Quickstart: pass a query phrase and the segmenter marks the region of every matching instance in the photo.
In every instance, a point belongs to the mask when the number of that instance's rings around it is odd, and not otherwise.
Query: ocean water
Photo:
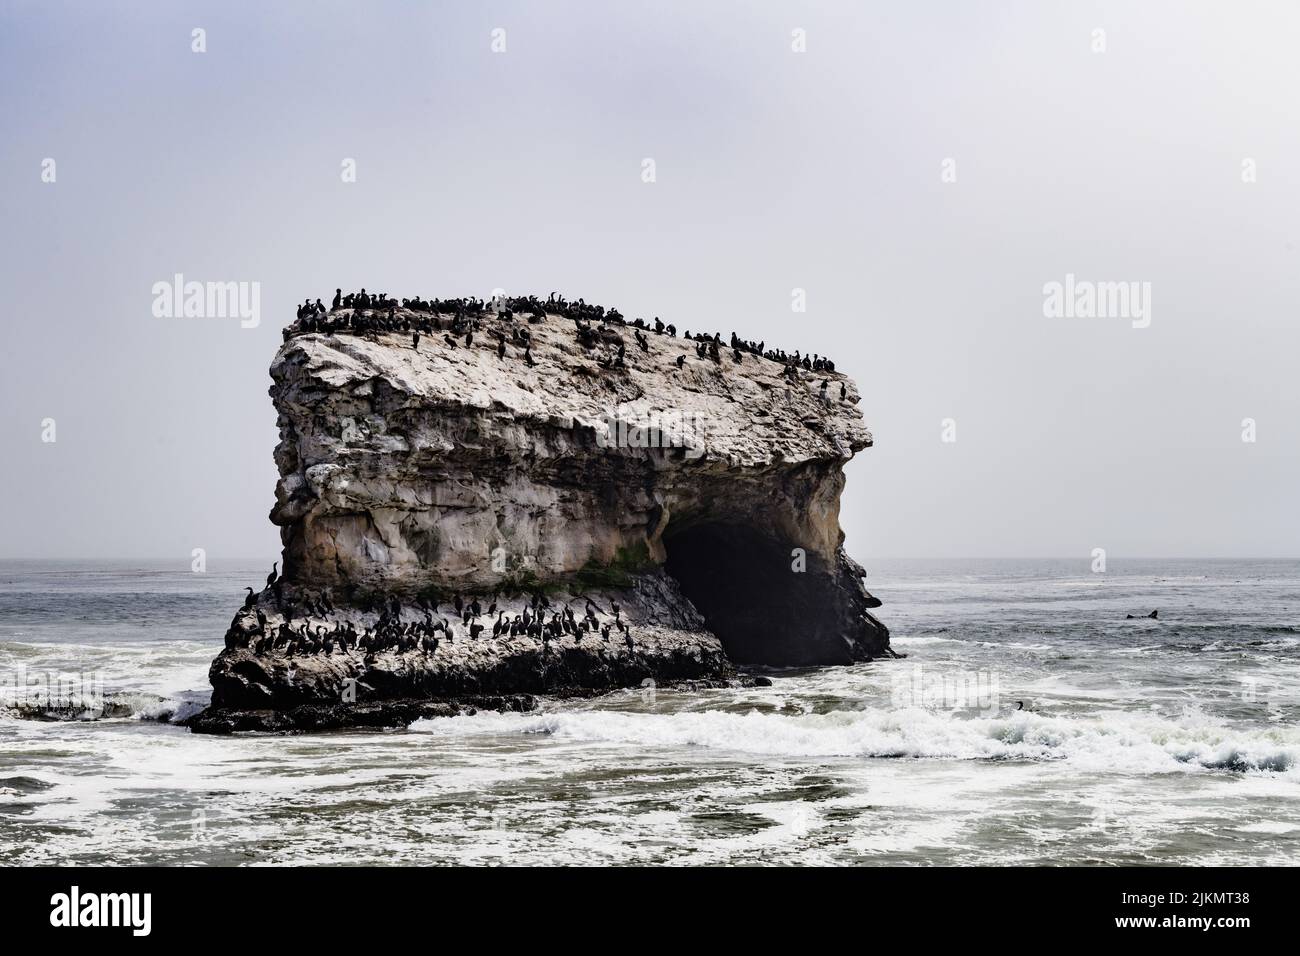
[[[207,701],[206,671],[246,585],[262,581],[266,567],[214,567],[206,574],[123,563],[0,562],[0,705],[40,684],[110,696],[124,716],[94,721],[44,722],[0,716],[0,864],[756,864],[1296,864],[1300,856],[1300,561],[1111,561],[1107,573],[1091,574],[1087,561],[869,562],[867,579],[904,660],[771,674],[772,687],[687,693],[643,688],[580,702],[545,701],[538,712],[425,721],[401,731],[217,738],[192,735],[165,718],[188,715]],[[1160,619],[1124,619],[1156,609]]]

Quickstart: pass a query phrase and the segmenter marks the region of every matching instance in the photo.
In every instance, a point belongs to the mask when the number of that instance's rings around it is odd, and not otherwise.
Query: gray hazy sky
[[[1290,556],[1300,553],[1300,320],[1300,7],[1292,2],[793,2],[179,3],[9,1],[0,8],[0,287],[3,291],[1,556],[177,557],[272,556],[275,423],[266,370],[297,301],[363,285],[401,296],[561,291],[638,314],[829,355],[858,382],[877,445],[851,464],[842,518],[854,556],[1089,556]],[[155,319],[150,286],[179,272],[194,280],[261,282],[261,326],[243,330],[236,319]],[[1151,282],[1151,327],[1136,330],[1126,318],[1045,318],[1042,287],[1070,273],[1087,280]],[[807,289],[807,313],[791,314],[792,288]],[[207,53],[191,53],[192,28],[207,30]],[[340,181],[343,158],[357,160],[357,183]],[[807,30],[807,53],[791,52],[792,29]],[[956,419],[957,442],[940,442],[942,419]],[[657,183],[640,181],[644,157],[657,161]],[[57,420],[57,443],[40,441],[44,418]],[[506,30],[506,53],[490,51],[492,29]],[[1257,442],[1241,441],[1244,417],[1257,420]],[[56,160],[57,182],[40,181],[44,158]],[[945,158],[955,159],[957,182],[940,181]],[[1258,181],[1241,181],[1248,158]]]

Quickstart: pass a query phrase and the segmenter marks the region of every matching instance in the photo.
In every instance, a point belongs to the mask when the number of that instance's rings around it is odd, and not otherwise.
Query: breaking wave
[[[973,760],[1063,760],[1084,769],[1140,773],[1209,770],[1292,772],[1300,765],[1300,734],[1295,731],[1237,731],[1194,716],[1181,720],[1115,712],[1084,720],[1021,712],[1003,717],[961,718],[916,708],[888,711],[838,711],[822,714],[792,715],[714,711],[666,714],[590,711],[527,715],[491,714],[418,722],[411,730],[443,737],[507,733],[546,735],[561,741],[653,748],[694,747],[718,752],[792,758],[932,758]]]

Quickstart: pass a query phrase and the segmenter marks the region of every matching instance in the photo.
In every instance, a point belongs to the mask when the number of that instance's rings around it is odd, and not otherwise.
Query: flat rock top
[[[636,326],[605,326],[625,343],[624,368],[601,367],[617,354],[617,342],[603,342],[588,350],[579,343],[574,321],[554,313],[533,324],[521,315],[506,321],[485,312],[469,348],[462,333],[451,347],[445,331],[422,334],[415,350],[409,333],[299,333],[283,344],[272,368],[277,402],[295,403],[292,388],[312,384],[364,395],[376,378],[421,405],[446,405],[499,413],[510,419],[567,428],[588,426],[607,435],[609,418],[660,426],[669,434],[683,433],[692,446],[704,445],[703,460],[748,466],[819,459],[847,459],[873,442],[856,405],[860,397],[853,382],[841,373],[799,370],[798,382],[785,377],[783,363],[745,352],[737,364],[729,347],[721,347],[721,363],[697,356],[695,341],[644,330],[649,350],[644,352],[634,337]],[[516,326],[530,330],[533,367],[526,363],[523,346],[510,339]],[[497,330],[507,335],[507,355],[498,358]],[[429,317],[427,313],[398,311],[398,316]],[[841,382],[848,388],[845,400],[840,399]],[[830,380],[823,397],[821,381]]]

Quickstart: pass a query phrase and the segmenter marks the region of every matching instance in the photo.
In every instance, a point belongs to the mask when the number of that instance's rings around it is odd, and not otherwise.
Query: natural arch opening
[[[808,552],[805,571],[794,571],[793,544],[749,525],[711,522],[668,527],[665,531],[666,570],[672,575],[721,641],[729,657],[737,663],[782,666],[830,663],[849,659],[848,644],[839,633],[838,592],[821,559]]]

